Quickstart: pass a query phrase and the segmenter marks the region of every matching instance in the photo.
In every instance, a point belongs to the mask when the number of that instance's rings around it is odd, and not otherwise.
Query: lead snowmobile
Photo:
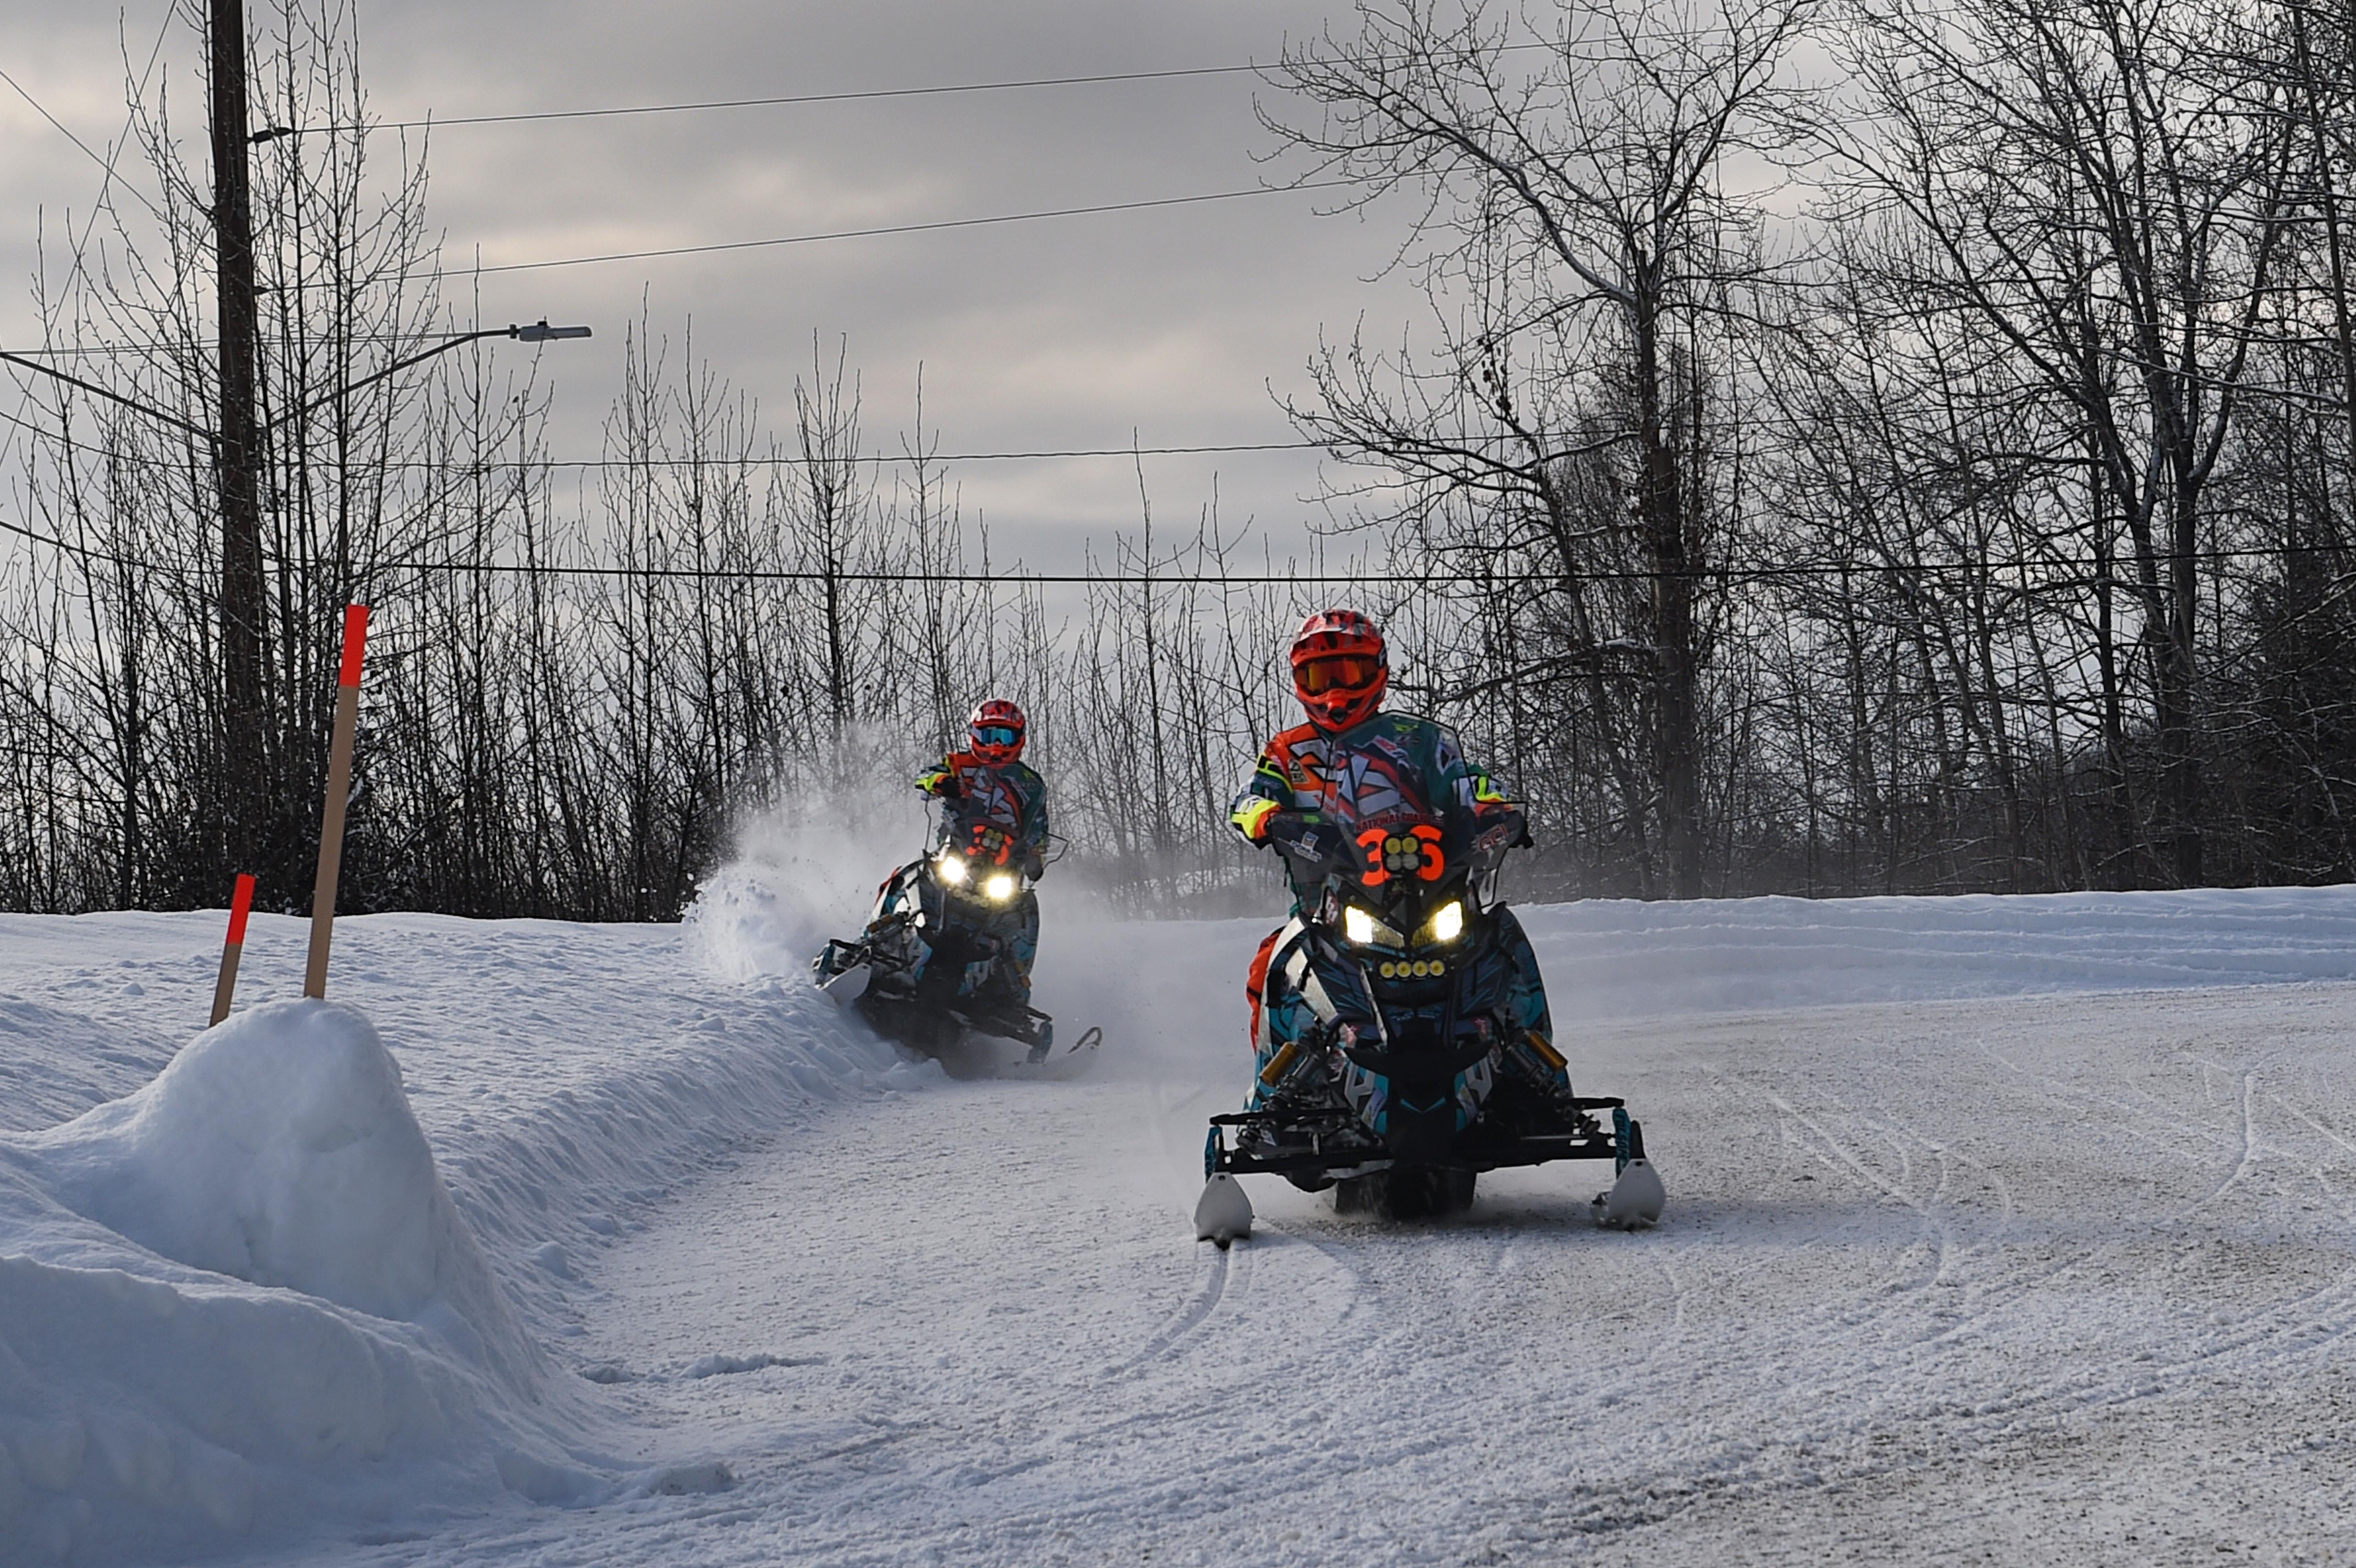
[[[847,977],[863,969],[868,980],[853,1003],[878,1032],[937,1059],[955,1050],[970,1032],[1013,1040],[1029,1047],[1028,1062],[1042,1062],[1054,1046],[1053,1019],[1044,1012],[1016,1000],[999,966],[1011,964],[1012,923],[1033,891],[1013,838],[955,798],[944,800],[926,853],[896,869],[880,887],[873,917],[856,940],[832,939],[812,961],[813,976],[821,988],[839,993]]]
[[[1260,1024],[1259,1069],[1251,1109],[1211,1117],[1197,1232],[1221,1243],[1249,1232],[1250,1209],[1235,1175],[1275,1172],[1306,1191],[1334,1188],[1338,1210],[1369,1210],[1398,1217],[1448,1212],[1470,1206],[1480,1171],[1565,1159],[1613,1160],[1615,1183],[1590,1206],[1598,1221],[1623,1229],[1657,1221],[1666,1196],[1645,1155],[1642,1127],[1619,1098],[1569,1093],[1561,1058],[1537,1030],[1516,1036],[1505,1022],[1514,963],[1499,941],[1498,871],[1511,848],[1529,842],[1518,811],[1453,844],[1437,819],[1390,820],[1375,827],[1285,812],[1272,823],[1268,838],[1293,863],[1296,886],[1309,891],[1270,955]],[[1287,1035],[1283,1019],[1306,1020]]]

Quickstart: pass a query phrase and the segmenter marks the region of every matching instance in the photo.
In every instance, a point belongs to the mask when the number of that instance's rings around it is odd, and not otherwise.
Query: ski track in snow
[[[1257,1233],[1226,1253],[1190,1240],[1205,1115],[1240,1100],[1248,1068],[1238,978],[1264,922],[1129,925],[1049,911],[1040,997],[1066,1029],[1107,1025],[1101,1061],[1076,1081],[949,1080],[903,1064],[793,981],[794,952],[712,978],[672,931],[376,917],[343,927],[337,992],[379,1021],[440,1164],[501,1281],[594,1414],[593,1445],[614,1474],[660,1477],[573,1508],[479,1499],[390,1524],[257,1542],[242,1560],[302,1563],[1520,1563],[2356,1561],[2356,891],[2179,894],[1528,909],[1581,1089],[1626,1095],[1670,1187],[1664,1225],[1633,1236],[1597,1231],[1585,1208],[1609,1168],[1570,1164],[1486,1176],[1469,1215],[1388,1225],[1256,1177]],[[44,1126],[150,1078],[209,997],[212,918],[0,919],[0,1121]],[[261,997],[299,976],[301,927],[257,919],[244,984]]]

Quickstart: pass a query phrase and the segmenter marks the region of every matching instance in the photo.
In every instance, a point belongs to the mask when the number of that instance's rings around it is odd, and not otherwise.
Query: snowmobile
[[[1566,1159],[1613,1160],[1615,1183],[1590,1206],[1598,1221],[1623,1229],[1656,1221],[1666,1196],[1645,1155],[1642,1127],[1619,1097],[1576,1096],[1561,1087],[1562,1059],[1536,1030],[1515,1039],[1505,1018],[1514,961],[1499,939],[1498,872],[1510,848],[1529,842],[1518,813],[1455,845],[1437,821],[1404,820],[1348,829],[1333,821],[1285,814],[1269,836],[1295,866],[1301,912],[1280,934],[1269,963],[1254,1107],[1210,1118],[1198,1233],[1222,1243],[1249,1232],[1250,1207],[1234,1176],[1252,1172],[1280,1173],[1304,1190],[1335,1189],[1336,1208],[1405,1217],[1449,1212],[1470,1206],[1480,1171]],[[1308,1019],[1286,1039],[1279,1019]]]
[[[1007,1038],[1029,1046],[1028,1063],[1043,1062],[1053,1049],[1053,1019],[1019,1000],[1012,978],[1012,920],[1031,891],[1020,848],[1001,828],[961,812],[957,801],[946,801],[927,852],[895,870],[881,886],[872,920],[858,939],[831,939],[811,963],[819,987],[836,993],[849,976],[863,969],[868,980],[853,1003],[877,1032],[937,1059],[955,1051],[969,1032]]]

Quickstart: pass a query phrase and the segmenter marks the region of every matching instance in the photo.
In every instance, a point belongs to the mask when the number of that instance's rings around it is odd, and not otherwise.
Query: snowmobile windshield
[[[1307,827],[1283,840],[1292,859],[1295,886],[1304,915],[1355,945],[1403,949],[1430,943],[1450,944],[1464,928],[1472,865],[1435,820],[1411,814],[1389,813],[1377,822],[1329,823],[1325,830]]]

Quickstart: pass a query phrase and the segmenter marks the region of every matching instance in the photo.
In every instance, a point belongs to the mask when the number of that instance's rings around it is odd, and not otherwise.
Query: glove
[[[1526,818],[1520,810],[1510,807],[1504,807],[1483,812],[1477,818],[1476,848],[1502,850],[1532,846],[1534,842],[1527,830]]]
[[[1025,848],[1021,868],[1027,880],[1036,882],[1044,871],[1044,858],[1040,849],[1034,846]]]
[[[1285,851],[1312,861],[1333,859],[1342,848],[1342,835],[1335,826],[1312,815],[1284,810],[1271,816],[1265,838]]]

